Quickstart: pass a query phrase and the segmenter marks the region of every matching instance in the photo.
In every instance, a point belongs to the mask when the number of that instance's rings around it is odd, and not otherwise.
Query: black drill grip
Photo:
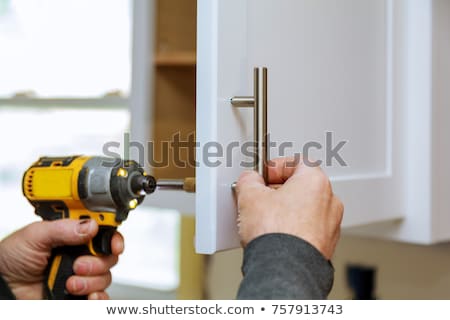
[[[44,284],[45,288],[45,295],[48,300],[78,300],[87,299],[87,296],[77,296],[69,294],[66,289],[66,283],[68,278],[74,274],[73,268],[73,264],[76,258],[82,255],[89,255],[90,253],[86,245],[79,246],[69,246],[59,247],[52,250],[52,254],[46,271],[45,282]]]
[[[87,299],[87,296],[78,296],[72,295],[67,292],[66,285],[67,279],[74,274],[73,267],[74,262],[79,256],[86,255],[92,255],[87,244],[77,246],[65,246],[56,248],[52,250],[52,254],[47,267],[44,286],[45,288],[45,297],[50,300],[80,300]],[[94,251],[96,253],[100,255],[111,255],[111,240],[117,227],[100,226],[97,234],[91,241],[89,245]]]

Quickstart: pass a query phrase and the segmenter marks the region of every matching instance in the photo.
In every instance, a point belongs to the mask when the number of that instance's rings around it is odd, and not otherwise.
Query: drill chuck
[[[153,176],[145,175],[136,175],[138,176],[134,176],[131,182],[131,188],[136,194],[140,194],[143,190],[146,194],[150,194],[154,192],[157,186],[157,184],[156,180]]]

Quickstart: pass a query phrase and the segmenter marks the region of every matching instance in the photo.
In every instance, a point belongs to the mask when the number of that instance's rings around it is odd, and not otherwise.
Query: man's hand
[[[0,242],[0,273],[8,284],[17,299],[43,299],[43,289],[44,273],[53,248],[65,245],[78,245],[86,243],[95,236],[98,231],[98,224],[92,220],[75,220],[64,219],[55,221],[45,221],[33,223],[17,231]],[[124,248],[123,237],[117,232],[112,239],[112,255],[104,257],[82,256],[76,259],[73,266],[75,274],[67,280],[66,285],[68,292],[74,295],[88,295],[88,299],[109,299],[105,289],[111,284],[111,276],[110,269],[118,262],[118,255],[122,253]]]
[[[254,171],[246,171],[240,176],[236,187],[238,207],[238,225],[241,242],[244,247],[252,240],[262,235],[270,233],[283,233],[293,235],[307,241],[320,251],[326,259],[331,259],[340,235],[340,226],[343,215],[343,203],[334,195],[328,178],[319,167],[308,167],[301,161],[294,167],[292,159],[281,158],[271,161],[268,174],[268,184],[283,184],[277,190],[266,186],[261,176]]]

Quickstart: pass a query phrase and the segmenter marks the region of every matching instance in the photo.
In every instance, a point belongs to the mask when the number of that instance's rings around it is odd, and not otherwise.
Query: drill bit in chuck
[[[184,179],[158,179],[156,184],[159,189],[166,190],[185,190],[183,191],[188,192],[192,193],[195,192],[195,178],[186,178]]]

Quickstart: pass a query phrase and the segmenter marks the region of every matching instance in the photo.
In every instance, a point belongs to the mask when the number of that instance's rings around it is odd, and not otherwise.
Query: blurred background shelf
[[[196,51],[179,51],[177,52],[172,52],[156,53],[154,60],[155,66],[160,67],[196,67]]]

